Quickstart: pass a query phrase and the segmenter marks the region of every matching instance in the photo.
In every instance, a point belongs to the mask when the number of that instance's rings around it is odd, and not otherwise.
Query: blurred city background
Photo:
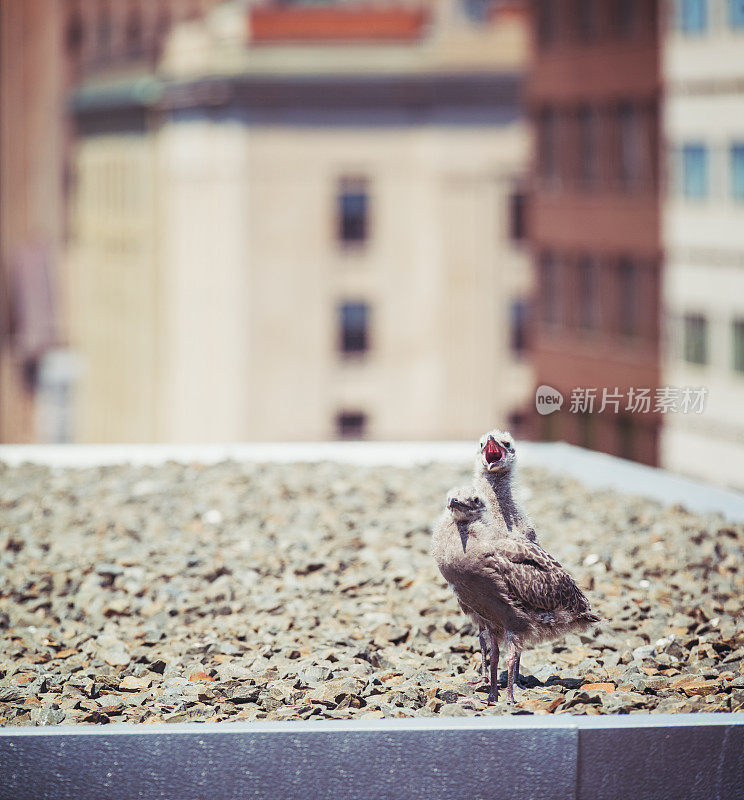
[[[0,439],[4,442],[189,442],[351,439],[470,439],[495,426],[509,427],[517,437],[565,441],[744,489],[744,0],[3,0],[0,4]],[[564,397],[559,411],[538,414],[539,386]]]

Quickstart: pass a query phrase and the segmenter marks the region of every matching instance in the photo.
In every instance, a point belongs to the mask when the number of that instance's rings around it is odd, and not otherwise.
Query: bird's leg
[[[506,631],[506,640],[508,648],[507,655],[507,702],[511,703],[515,703],[513,691],[515,676],[516,672],[518,677],[518,665],[521,652],[513,635],[510,631]]]
[[[489,676],[488,661],[488,649],[486,628],[481,625],[479,631],[479,637],[482,660],[482,671],[483,679],[487,681]]]
[[[494,704],[498,702],[498,673],[499,651],[498,639],[495,633],[489,630],[491,644],[490,667],[490,689],[487,701],[489,705]]]
[[[467,685],[476,686],[480,686],[483,681],[489,682],[488,657],[488,648],[487,633],[486,629],[483,625],[479,625],[479,639],[482,662],[478,678],[470,681],[466,681]]]
[[[516,664],[515,669],[515,677],[514,684],[517,688],[522,689],[528,688],[520,681],[520,665],[521,651],[517,650]]]

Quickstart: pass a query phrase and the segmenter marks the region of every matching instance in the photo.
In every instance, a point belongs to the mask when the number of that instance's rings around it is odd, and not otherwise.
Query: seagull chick
[[[486,503],[496,525],[505,533],[514,536],[521,536],[530,541],[537,542],[536,532],[528,516],[515,499],[513,495],[513,480],[516,463],[516,448],[514,440],[509,432],[496,429],[482,435],[479,444],[479,455],[475,458],[474,473],[474,484],[481,497]]]
[[[432,554],[443,572],[441,564],[452,560],[447,550],[452,547],[457,551],[456,541],[459,535],[463,549],[466,545],[470,525],[477,522],[485,512],[485,504],[472,487],[463,487],[449,491],[447,499],[446,510],[435,527],[432,542]],[[480,648],[482,660],[481,665],[482,675],[485,680],[489,681],[487,623],[475,611],[463,604],[455,589],[455,595],[463,612],[470,617],[478,627]],[[454,591],[454,585],[450,584]]]
[[[491,432],[481,444],[476,477],[478,488],[487,488],[486,496],[471,488],[450,493],[446,509],[435,528],[432,544],[432,553],[442,574],[452,588],[463,611],[487,631],[491,646],[489,703],[498,702],[498,674],[499,646],[505,642],[507,647],[507,700],[514,703],[513,686],[518,675],[520,655],[524,646],[555,638],[574,630],[582,630],[599,621],[599,617],[592,613],[588,600],[565,569],[535,541],[529,538],[531,527],[512,499],[510,473],[515,460],[513,442]]]

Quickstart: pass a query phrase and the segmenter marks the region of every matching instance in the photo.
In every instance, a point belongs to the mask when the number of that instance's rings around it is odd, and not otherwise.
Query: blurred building
[[[660,381],[659,324],[661,258],[658,165],[658,115],[660,90],[657,1],[651,0],[531,0],[533,53],[529,74],[528,105],[535,136],[530,213],[530,233],[537,283],[534,363],[537,385],[546,384],[561,392],[566,400],[561,412],[534,418],[535,432],[541,438],[558,439],[651,464],[657,463],[659,414],[632,412],[627,406],[630,388],[647,388],[653,394]],[[571,409],[570,397],[575,388],[596,390],[594,406]],[[620,395],[623,401],[600,412],[603,390],[608,397]]]
[[[77,438],[84,441],[382,438],[468,438],[495,424],[520,424],[534,379],[525,358],[527,299],[531,292],[529,259],[523,250],[523,182],[529,142],[519,109],[527,27],[519,3],[442,0],[428,3],[222,3],[209,10],[203,2],[175,25],[160,52],[145,43],[159,18],[148,4],[124,3],[116,24],[93,2],[79,5],[80,77],[72,98],[76,127],[69,249],[70,338],[83,366],[77,393]]]
[[[37,410],[37,387],[55,359],[55,353],[64,336],[57,268],[64,231],[63,192],[64,141],[63,108],[66,76],[61,52],[62,8],[55,0],[4,0],[0,5],[0,176],[0,441],[34,441],[44,427]]]
[[[175,23],[202,15],[216,0],[3,0],[0,4],[0,282],[0,442],[67,441],[75,437],[74,391],[82,363],[68,347],[69,274],[66,269],[73,132],[67,112],[69,93],[85,76],[118,72],[132,75],[152,70],[160,56],[164,40]]]
[[[708,389],[704,413],[689,409],[665,416],[661,453],[662,461],[668,468],[744,489],[744,2],[691,0],[670,6],[669,27],[665,35],[663,65],[665,88],[664,124],[669,180],[664,203],[663,236],[666,254],[664,297],[668,333],[664,364],[664,381],[677,387],[703,387]]]

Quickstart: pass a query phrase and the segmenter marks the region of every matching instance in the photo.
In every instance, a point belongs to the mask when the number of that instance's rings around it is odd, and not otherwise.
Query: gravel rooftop
[[[527,689],[517,692],[517,706],[485,704],[487,686],[477,684],[478,639],[429,555],[430,531],[450,487],[469,482],[469,469],[437,463],[415,468],[311,464],[248,464],[228,462],[214,465],[117,466],[83,469],[0,465],[0,725],[426,716],[529,713],[607,714],[649,712],[744,711],[744,639],[742,551],[744,526],[608,491],[589,490],[576,481],[526,467],[520,474],[523,498],[543,543],[573,574],[605,621],[592,632],[525,650],[520,668]]]

